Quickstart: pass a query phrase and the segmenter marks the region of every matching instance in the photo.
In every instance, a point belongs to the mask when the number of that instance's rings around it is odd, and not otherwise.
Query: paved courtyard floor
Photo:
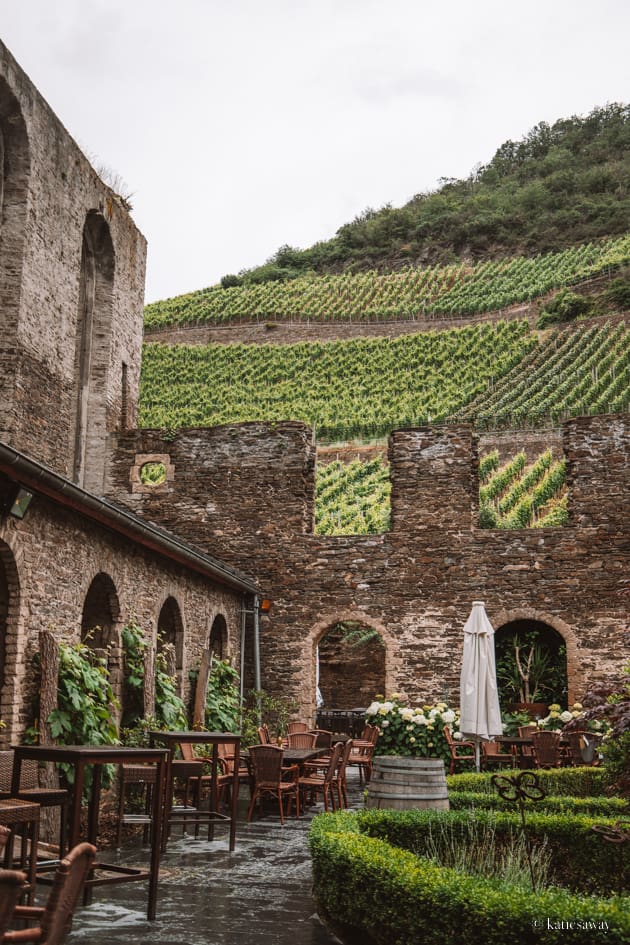
[[[157,919],[153,923],[146,920],[146,882],[95,889],[92,905],[77,910],[68,943],[72,945],[127,945],[132,942],[147,942],[153,945],[303,945],[335,945],[338,941],[319,920],[311,896],[312,875],[307,836],[312,817],[324,810],[321,802],[299,818],[287,817],[282,827],[273,801],[266,801],[263,816],[246,822],[247,798],[242,790],[236,848],[231,855],[228,850],[227,828],[217,828],[215,841],[178,836],[170,840],[161,862]],[[147,861],[148,855],[137,842],[124,846],[119,861],[136,865]],[[362,806],[363,801],[358,775],[351,774],[349,781],[350,807]],[[107,852],[107,859],[117,856]]]

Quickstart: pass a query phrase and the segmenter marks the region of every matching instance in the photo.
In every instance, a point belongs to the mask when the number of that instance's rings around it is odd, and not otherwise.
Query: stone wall
[[[227,646],[224,656],[239,666],[242,594],[185,568],[159,554],[146,550],[105,527],[84,518],[79,512],[61,506],[39,494],[34,498],[23,521],[10,517],[0,520],[0,617],[4,652],[0,715],[7,725],[0,735],[3,748],[19,740],[24,729],[33,723],[33,707],[37,693],[33,657],[37,651],[39,630],[49,629],[58,639],[77,643],[81,638],[81,627],[87,595],[94,579],[100,576],[111,589],[110,596],[114,617],[108,663],[120,697],[121,628],[133,616],[155,646],[158,620],[163,603],[172,596],[178,605],[183,627],[183,661],[178,673],[184,700],[190,699],[189,670],[198,668],[202,650],[207,645],[212,624],[217,615],[224,616],[227,627]]]
[[[4,46],[0,42],[0,129],[7,157],[3,170],[4,197],[0,211],[0,308],[3,330],[0,340],[0,439],[41,459],[62,474],[73,477],[77,406],[79,399],[77,360],[80,325],[81,265],[84,233],[89,216],[97,217],[112,240],[114,268],[111,289],[104,303],[104,326],[95,322],[95,346],[100,345],[98,383],[91,383],[89,424],[102,432],[98,441],[90,443],[90,464],[83,484],[102,492],[105,430],[119,430],[122,424],[123,373],[126,377],[129,426],[135,424],[139,380],[146,244],[120,199],[103,183],[69,134]]]
[[[115,496],[149,518],[185,529],[189,538],[210,552],[258,576],[274,606],[261,623],[263,685],[275,693],[294,695],[309,713],[314,705],[316,644],[340,620],[354,620],[377,629],[386,646],[386,688],[422,700],[457,697],[463,626],[474,599],[483,599],[495,628],[520,619],[539,620],[558,631],[567,644],[570,699],[579,698],[591,683],[618,676],[625,651],[623,629],[629,618],[621,594],[630,577],[629,425],[627,416],[571,420],[562,427],[572,498],[570,526],[562,528],[507,531],[478,529],[477,445],[469,426],[396,431],[389,440],[392,485],[392,530],[383,536],[329,537],[312,535],[314,449],[309,429],[299,424],[247,424],[181,432],[168,444],[148,430],[120,437],[110,487]],[[175,471],[166,493],[131,492],[129,477],[137,453],[167,453]]]

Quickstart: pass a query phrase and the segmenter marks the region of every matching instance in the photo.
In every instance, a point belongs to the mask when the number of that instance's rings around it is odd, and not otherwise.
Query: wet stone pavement
[[[250,824],[246,822],[247,792],[241,791],[235,852],[229,854],[227,827],[216,827],[216,840],[173,835],[161,860],[157,918],[153,923],[146,920],[146,881],[95,889],[92,904],[76,911],[71,934],[67,938],[68,945],[127,945],[131,942],[149,942],[153,945],[302,945],[337,945],[338,939],[319,921],[311,895],[312,876],[307,837],[312,817],[324,810],[321,802],[299,818],[285,817],[285,826],[280,825],[277,807],[272,800],[265,800],[262,817],[256,812]],[[117,856],[114,851],[100,851],[103,861],[141,865],[149,860],[139,841],[133,841]],[[350,806],[356,808],[364,803],[358,777],[353,772],[349,779]]]

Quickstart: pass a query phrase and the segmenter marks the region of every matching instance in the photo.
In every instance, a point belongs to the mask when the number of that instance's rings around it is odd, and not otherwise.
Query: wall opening
[[[81,641],[90,647],[100,657],[106,659],[109,665],[112,655],[111,648],[117,644],[116,633],[117,626],[120,616],[120,607],[117,593],[112,579],[106,573],[99,573],[93,580],[88,590],[84,603],[81,622]]]
[[[78,379],[77,403],[74,433],[74,461],[73,476],[75,482],[98,493],[103,491],[105,464],[103,447],[107,430],[107,376],[110,350],[114,271],[115,265],[113,244],[108,226],[103,216],[95,211],[89,211],[83,230],[75,361],[75,375]]]
[[[346,620],[331,625],[320,640],[318,649],[319,667],[319,690],[322,701],[319,706],[322,710],[365,708],[372,702],[376,694],[384,694],[386,686],[386,647],[380,634],[372,627],[357,620]]]
[[[567,709],[568,687],[566,642],[559,632],[542,620],[516,619],[500,626],[495,632],[495,648],[499,694],[502,711],[509,711],[509,707],[524,703],[532,703],[547,706],[556,703]]]
[[[227,633],[227,624],[225,618],[221,615],[217,615],[214,619],[212,625],[209,638],[209,646],[211,661],[227,659],[227,644],[228,640]]]
[[[181,613],[179,605],[174,597],[170,596],[166,600],[161,609],[158,619],[158,651],[164,655],[168,674],[172,676],[179,676],[183,667],[183,651],[184,631]]]

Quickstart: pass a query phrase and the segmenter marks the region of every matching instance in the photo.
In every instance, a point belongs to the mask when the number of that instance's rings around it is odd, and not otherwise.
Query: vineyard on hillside
[[[531,349],[520,363],[493,383],[487,391],[475,398],[467,408],[459,413],[459,418],[475,422],[478,427],[518,427],[525,423],[532,426],[546,419],[557,421],[569,415],[579,415],[622,412],[630,409],[630,331],[625,324],[585,327],[555,332],[543,343]]]
[[[284,282],[273,282],[230,288],[214,287],[146,305],[145,328],[151,330],[169,326],[276,320],[319,321],[346,320],[368,321],[406,320],[431,317],[461,317],[499,310],[513,304],[532,300],[555,288],[571,285],[604,272],[613,270],[630,260],[630,234],[620,238],[579,245],[557,253],[482,262],[471,266],[462,264],[421,269],[411,268],[386,274],[367,273],[302,277]]]
[[[466,405],[518,364],[537,343],[526,321],[512,321],[397,337],[303,343],[288,345],[216,345],[198,346],[150,344],[145,345],[140,400],[140,426],[166,429],[255,421],[299,420],[314,426],[319,442],[387,436],[393,427],[405,427],[443,420],[462,411]]]
[[[480,457],[479,523],[482,527],[507,529],[560,526],[566,524],[568,518],[564,460],[556,460],[548,449],[529,464],[525,452],[520,452],[501,466],[497,450]],[[390,496],[389,467],[384,457],[378,456],[366,462],[356,460],[348,464],[338,460],[318,467],[316,482],[315,533],[322,535],[348,535],[379,534],[388,530],[390,518]]]

